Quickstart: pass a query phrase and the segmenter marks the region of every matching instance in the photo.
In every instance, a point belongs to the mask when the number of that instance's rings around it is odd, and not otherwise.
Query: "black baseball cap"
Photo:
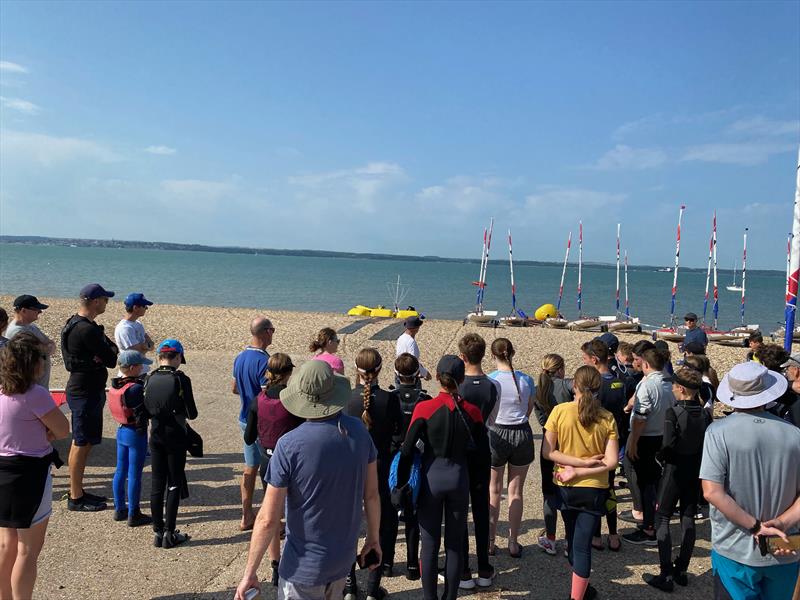
[[[446,374],[451,376],[457,382],[463,382],[465,375],[465,364],[458,356],[452,355],[444,355],[440,360],[437,366],[437,375]]]
[[[79,295],[82,298],[89,300],[105,297],[110,298],[114,296],[116,292],[105,290],[99,283],[90,283],[82,288]]]
[[[419,328],[423,323],[423,319],[419,316],[412,316],[406,318],[403,323],[406,329],[414,329]]]
[[[705,346],[700,342],[696,341],[692,341],[683,345],[684,352],[696,355],[702,355],[706,354],[705,350]]]
[[[698,320],[698,316],[694,313],[693,312],[689,312],[685,314],[684,319],[685,320],[689,320],[696,321]]]
[[[44,310],[48,308],[48,305],[41,303],[34,295],[19,295],[13,302],[13,306],[15,310],[25,309]]]

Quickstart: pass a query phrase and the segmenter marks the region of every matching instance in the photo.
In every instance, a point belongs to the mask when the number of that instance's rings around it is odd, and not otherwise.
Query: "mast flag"
[[[583,250],[582,221],[579,221],[579,250],[578,273],[577,299],[578,317],[582,316],[582,252]]]
[[[616,257],[616,312],[618,316],[620,313],[620,228],[621,226],[619,222],[617,225],[617,234]]]
[[[624,254],[624,274],[625,296],[625,314],[627,319],[630,320],[630,310],[628,290],[628,260],[627,249]]]
[[[513,263],[512,240],[510,229],[508,231],[509,257],[510,275],[511,280],[512,302],[512,316],[516,316],[517,312],[516,305],[516,291],[514,278]]]
[[[797,308],[798,280],[800,276],[800,151],[798,151],[798,159],[796,189],[794,207],[790,264],[787,285],[785,319],[785,329],[784,348],[790,352],[794,333],[796,308]]]
[[[709,251],[705,289],[703,309],[703,324],[705,324],[709,297],[709,289],[714,245],[714,238],[713,227],[709,245]]]
[[[562,269],[561,280],[559,289],[559,293],[557,305],[557,311],[560,315],[560,306],[563,295],[565,276],[571,245],[571,230],[568,235],[568,239],[567,246],[564,261]]]
[[[718,326],[718,314],[719,310],[718,295],[717,261],[717,234],[716,211],[714,211],[712,235],[713,253],[713,301],[714,299],[713,310],[714,319],[713,326],[714,330],[716,330]]]
[[[674,274],[673,281],[671,303],[670,321],[672,326],[675,327],[675,311],[679,263],[680,250],[682,217],[685,209],[685,205],[681,205],[680,210],[677,230],[676,249]]]

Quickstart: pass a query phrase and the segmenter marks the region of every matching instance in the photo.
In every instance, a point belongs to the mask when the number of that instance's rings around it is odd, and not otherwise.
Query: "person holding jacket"
[[[429,400],[420,401],[415,408],[409,429],[401,449],[404,460],[412,459],[418,441],[422,440],[425,449],[422,458],[422,479],[418,505],[418,518],[422,537],[421,568],[424,600],[438,600],[437,589],[438,568],[437,563],[441,540],[443,519],[446,560],[443,600],[453,600],[457,597],[459,581],[463,570],[463,539],[467,517],[469,490],[467,457],[476,447],[475,440],[482,426],[482,417],[479,408],[461,398],[457,390],[465,377],[465,365],[459,357],[445,354],[438,363],[436,377],[440,387],[439,395]]]
[[[56,405],[48,390],[36,383],[46,368],[48,357],[47,349],[33,333],[23,332],[16,335],[0,352],[0,598],[28,599],[34,597],[38,558],[44,543],[48,523],[52,510],[53,482],[50,465],[55,464],[57,468],[63,464],[51,444],[53,440],[66,438],[69,434],[69,422]]]
[[[403,423],[403,415],[397,395],[380,388],[378,381],[382,366],[382,357],[375,348],[364,348],[358,354],[355,361],[357,372],[357,382],[344,412],[349,416],[359,417],[369,432],[377,452],[378,489],[381,505],[379,536],[383,560],[381,568],[370,571],[367,589],[367,600],[382,600],[387,594],[386,590],[380,587],[381,575],[392,576],[395,549],[398,527],[398,515],[391,502],[391,493],[388,482],[394,447],[394,442],[399,434]],[[345,599],[357,600],[357,586],[355,573],[354,563],[345,586]]]

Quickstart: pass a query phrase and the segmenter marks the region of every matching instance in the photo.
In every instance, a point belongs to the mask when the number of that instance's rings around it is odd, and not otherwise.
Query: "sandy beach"
[[[192,536],[191,543],[173,550],[154,549],[149,528],[132,529],[112,520],[112,509],[98,514],[71,513],[66,510],[67,468],[55,472],[54,509],[40,561],[36,597],[52,599],[105,598],[209,599],[230,598],[243,570],[250,534],[238,532],[240,513],[239,482],[242,443],[237,423],[238,397],[230,393],[232,360],[247,342],[249,321],[258,314],[268,315],[277,329],[270,350],[289,353],[296,365],[309,358],[308,343],[322,326],[338,329],[358,319],[346,315],[213,307],[153,305],[142,322],[155,341],[176,336],[186,348],[185,371],[192,379],[200,417],[192,424],[204,438],[206,457],[186,462],[191,497],[181,504],[177,526]],[[534,464],[527,479],[521,543],[527,550],[520,561],[510,558],[506,549],[506,506],[502,508],[494,565],[498,572],[495,586],[476,593],[485,598],[531,597],[562,600],[568,596],[569,566],[563,555],[549,556],[538,550],[535,541],[543,525],[538,467]],[[542,355],[553,351],[565,356],[568,374],[581,365],[579,345],[597,334],[529,328],[495,330],[462,325],[460,321],[428,320],[418,335],[422,363],[432,369],[442,354],[455,352],[461,335],[476,330],[490,343],[495,337],[510,337],[517,351],[515,367],[536,377]],[[592,581],[603,598],[653,598],[658,593],[641,582],[642,572],[657,572],[657,549],[625,545],[620,553],[595,552]],[[387,387],[393,378],[394,341],[370,341],[371,337],[392,322],[370,323],[355,333],[341,336],[340,352],[352,381],[357,350],[369,345],[379,349],[385,361],[380,383]],[[106,415],[103,443],[91,453],[85,486],[90,491],[111,496],[111,481],[115,464],[115,422]],[[681,597],[704,598],[711,595],[709,522],[698,522],[698,541],[690,571],[690,587],[676,591]],[[394,599],[410,600],[421,596],[420,584],[404,579],[405,547],[401,525],[394,578],[383,580]],[[75,310],[77,300],[39,298],[50,306],[37,323],[56,342],[62,325]],[[720,376],[745,356],[745,349],[710,346],[708,353]],[[121,302],[112,300],[106,313],[98,318],[109,334],[125,312]],[[55,356],[50,387],[63,387],[67,378],[60,356]],[[146,465],[143,483],[143,509],[149,513],[150,469]],[[630,509],[627,491],[622,489],[620,509]],[[0,305],[10,311],[12,296],[0,296]],[[636,341],[644,336],[622,334],[621,340]],[[264,598],[275,598],[274,589],[266,585]],[[266,579],[270,572],[266,560],[259,576]],[[535,424],[537,453],[542,430]],[[628,524],[620,520],[621,533],[628,531]],[[494,368],[489,359],[483,366],[488,371]],[[677,522],[673,522],[673,541],[677,536]],[[63,458],[68,445],[60,443]],[[564,537],[560,521],[558,538]]]

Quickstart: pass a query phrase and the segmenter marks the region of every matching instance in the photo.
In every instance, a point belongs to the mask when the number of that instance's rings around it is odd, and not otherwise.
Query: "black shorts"
[[[103,420],[103,409],[106,401],[105,390],[96,392],[82,393],[73,393],[67,392],[67,403],[71,412],[72,434],[73,444],[76,446],[97,445],[102,442]]]
[[[496,424],[490,427],[488,432],[491,452],[491,461],[492,467],[501,467],[507,464],[514,466],[529,466],[533,461],[535,457],[533,435],[529,422],[517,425],[500,425]]]

